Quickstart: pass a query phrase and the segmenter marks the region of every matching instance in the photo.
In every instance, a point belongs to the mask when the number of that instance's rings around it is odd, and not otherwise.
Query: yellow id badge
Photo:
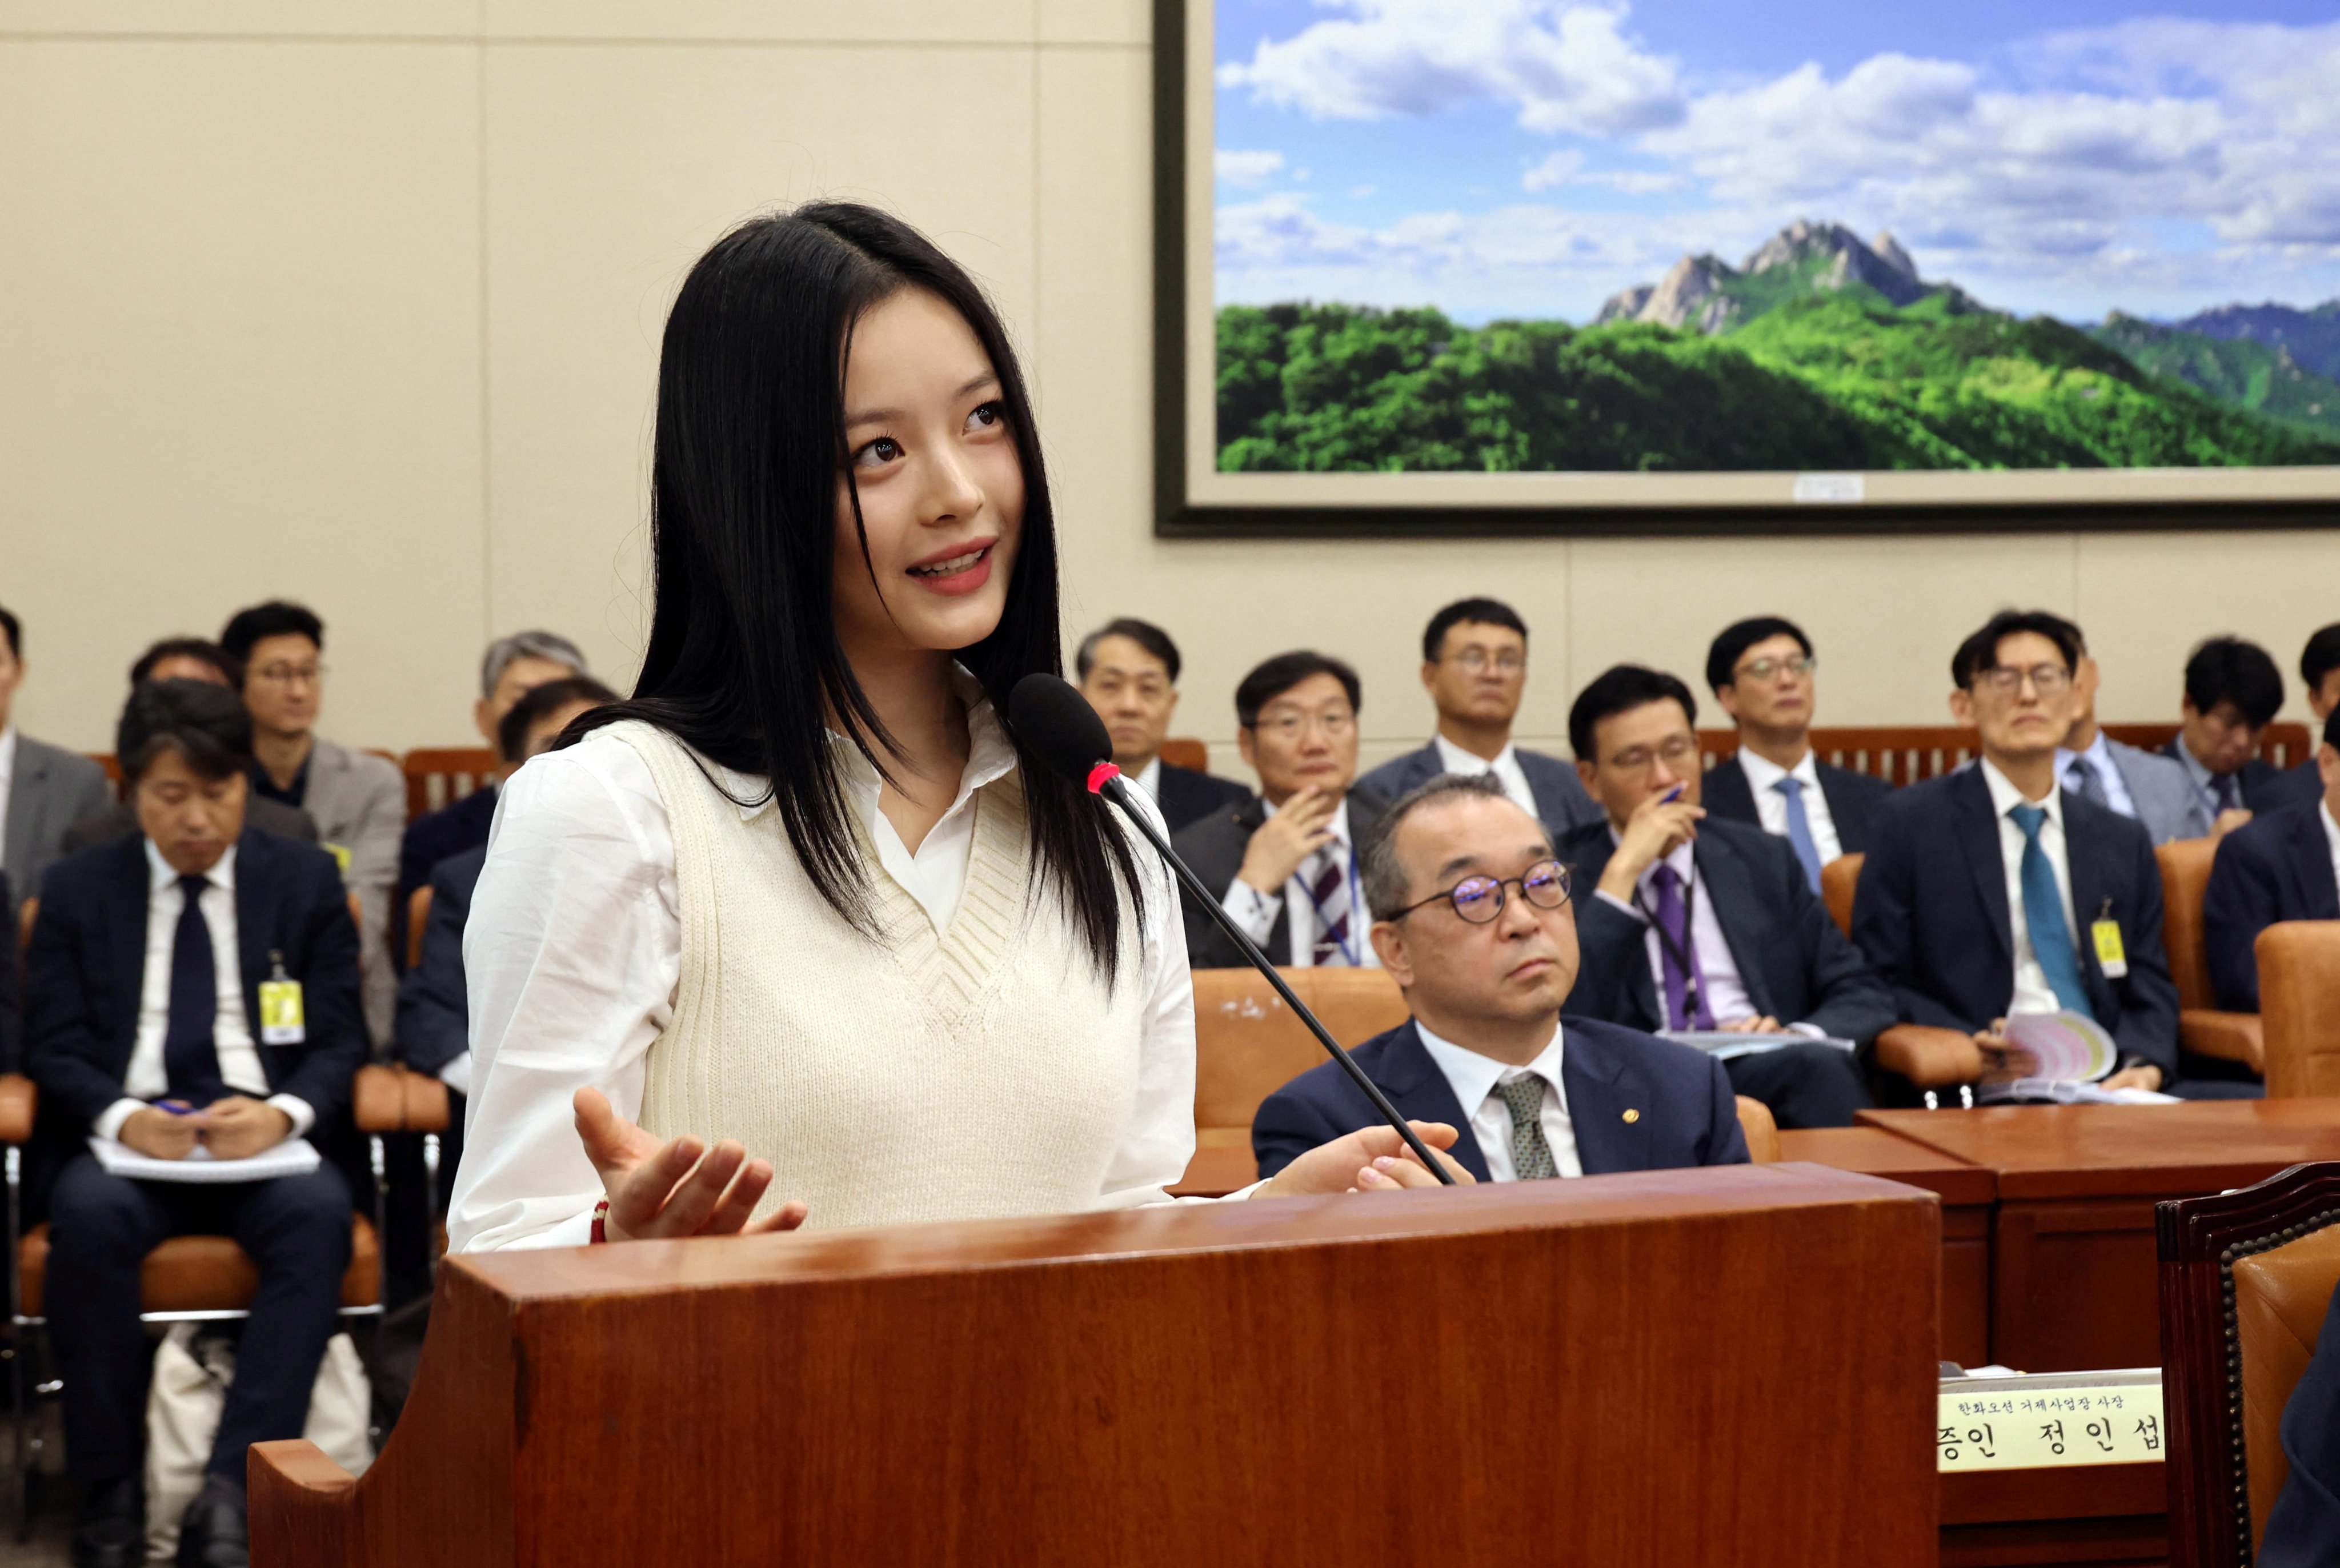
[[[342,875],[346,881],[352,861],[352,850],[345,846],[326,841],[320,846],[334,857]]]
[[[303,992],[300,981],[279,978],[262,982],[258,989],[262,1043],[272,1046],[299,1045],[305,1042]]]
[[[2092,936],[2100,970],[2107,978],[2117,978],[2126,975],[2127,969],[2121,930],[2117,922],[2109,918],[2101,918],[2092,924]]]

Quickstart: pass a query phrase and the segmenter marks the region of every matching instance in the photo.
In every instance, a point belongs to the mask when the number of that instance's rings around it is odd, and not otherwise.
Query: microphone
[[[1195,876],[1142,809],[1134,804],[1127,781],[1111,760],[1110,739],[1101,719],[1076,689],[1057,676],[1038,672],[1021,678],[1009,695],[1009,726],[1036,759],[1055,772],[1112,801],[1157,851],[1185,889],[1234,942],[1424,1166],[1443,1185],[1453,1186],[1454,1179],[1393,1106],[1289,987],[1266,956],[1223,908],[1218,897]]]

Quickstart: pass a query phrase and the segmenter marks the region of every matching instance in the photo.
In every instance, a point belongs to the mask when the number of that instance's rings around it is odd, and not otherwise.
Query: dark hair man
[[[1739,621],[1719,634],[1710,648],[1705,674],[1708,685],[1740,732],[1739,752],[1709,773],[1703,783],[1705,807],[1713,817],[1750,825],[1788,839],[1813,892],[1819,891],[1821,868],[1841,855],[1864,851],[1869,814],[1892,787],[1883,780],[1819,760],[1809,741],[1816,707],[1816,656],[1802,629],[1781,617],[1765,616]]]
[[[2261,1007],[2254,942],[2266,927],[2285,920],[2340,920],[2340,707],[2325,717],[2321,743],[2311,759],[2318,769],[2324,791],[2318,799],[2262,811],[2220,841],[2204,899],[2204,944],[2218,1007],[2255,1014]]]
[[[2314,728],[2319,734],[2331,715],[2340,709],[2340,622],[2323,627],[2310,636],[2303,649],[2298,667]],[[2313,749],[2308,756],[2261,786],[2260,809],[2315,802],[2323,799],[2324,789],[2318,757]]]
[[[119,1176],[87,1146],[92,1140],[155,1160],[244,1158],[342,1125],[353,1075],[366,1050],[358,1001],[357,939],[333,860],[322,850],[245,829],[252,720],[231,691],[205,683],[171,680],[135,688],[121,721],[117,749],[142,833],[58,862],[45,877],[27,964],[27,1063],[64,1158],[52,1192],[46,1311],[63,1375],[67,1463],[83,1485],[75,1562],[132,1564],[144,1560],[140,1482],[150,1344],[139,1321],[141,1265],[156,1245],[178,1234],[228,1234],[251,1255],[261,1278],[201,1491],[182,1521],[182,1562],[242,1560],[245,1451],[252,1443],[300,1436],[350,1255],[352,1199],[333,1163],[265,1179],[196,1184]]]
[[[13,701],[25,674],[21,625],[16,615],[0,607],[0,871],[13,891],[5,907],[12,931],[20,901],[38,892],[41,877],[61,854],[64,837],[74,825],[105,809],[113,800],[104,769],[89,758],[22,735],[13,720]]]
[[[1373,944],[1412,1009],[1410,1021],[1355,1048],[1352,1057],[1407,1117],[1456,1133],[1450,1157],[1478,1180],[1510,1181],[1740,1162],[1749,1158],[1730,1086],[1718,1064],[1699,1052],[1612,1024],[1561,1013],[1580,966],[1567,875],[1542,825],[1486,775],[1439,778],[1403,797],[1369,836],[1364,858]],[[1267,1098],[1253,1122],[1254,1148],[1265,1176],[1329,1137],[1377,1124],[1376,1111],[1333,1062],[1310,1069]]]
[[[1159,754],[1178,703],[1182,660],[1176,645],[1160,627],[1125,616],[1088,633],[1078,645],[1075,668],[1081,690],[1107,726],[1116,767],[1154,798],[1172,833],[1220,810],[1241,809],[1252,793],[1237,783],[1164,761]]]
[[[157,640],[145,650],[131,668],[129,679],[133,688],[148,680],[190,680],[223,685],[240,691],[243,682],[243,664],[216,643],[194,637],[173,637]]]
[[[1492,598],[1469,598],[1449,604],[1433,614],[1423,633],[1421,679],[1437,713],[1437,729],[1429,745],[1382,765],[1361,779],[1360,787],[1385,799],[1396,798],[1441,775],[1492,774],[1513,800],[1538,818],[1556,838],[1601,817],[1568,764],[1559,759],[1515,747],[1511,734],[1523,696],[1527,660],[1527,629],[1515,610]]]
[[[344,882],[360,898],[364,916],[361,956],[364,1005],[370,1036],[379,1045],[389,1041],[396,987],[388,953],[389,913],[405,814],[404,784],[398,768],[385,759],[351,750],[313,733],[322,701],[323,626],[314,612],[299,604],[273,600],[241,610],[228,620],[220,645],[244,666],[243,697],[253,724],[252,786],[258,796],[308,811],[324,845],[341,864]]]
[[[2265,649],[2229,635],[2207,639],[2190,654],[2185,671],[2181,730],[2165,749],[2182,765],[2221,835],[2250,819],[2246,813],[2281,801],[2266,797],[2279,771],[2256,754],[2262,731],[2281,710],[2285,696],[2281,673]]]
[[[2120,1059],[2104,1086],[2222,1097],[2232,1086],[2177,1084],[2176,997],[2163,952],[2161,883],[2147,833],[2137,824],[2056,787],[2055,749],[2072,729],[2079,646],[2067,622],[2048,613],[2002,611],[1960,644],[1951,661],[1953,717],[1979,735],[1978,764],[1898,791],[1879,810],[1855,900],[1854,938],[1892,989],[1900,1019],[1972,1040],[1976,1075],[2020,1076],[2026,1063],[2003,1037],[2008,1016],[2073,1010],[2091,1016],[2115,1037]]]
[[[2154,844],[2209,835],[2213,830],[2212,815],[2181,765],[2170,758],[2111,739],[2097,721],[2096,700],[2101,681],[2101,668],[2088,652],[2080,628],[2067,620],[2062,623],[2081,654],[2074,675],[2075,718],[2056,756],[2058,786],[2144,826]]]
[[[1847,1126],[1869,1102],[1852,1054],[1829,1039],[1865,1047],[1895,1020],[1890,995],[1844,937],[1812,888],[1790,841],[1745,823],[1716,819],[1702,809],[1694,698],[1674,676],[1624,664],[1602,673],[1579,695],[1569,718],[1581,777],[1605,819],[1561,840],[1559,851],[1579,877],[1577,927],[1585,961],[1569,1002],[1571,1011],[1644,1030],[1743,1033],[1748,1049],[1728,1053],[1723,1063],[1735,1092],[1763,1101],[1784,1127]]]
[[[1203,881],[1220,894],[1224,908],[1275,963],[1295,966],[1371,966],[1379,962],[1365,935],[1368,921],[1357,869],[1356,844],[1383,806],[1379,799],[1352,787],[1356,768],[1361,686],[1354,670],[1339,660],[1303,650],[1267,660],[1244,677],[1235,691],[1239,750],[1261,779],[1260,796],[1237,808],[1220,809],[1176,834],[1175,844]],[[1245,962],[1240,950],[1197,908],[1185,911],[1190,963],[1194,968],[1240,967]]]

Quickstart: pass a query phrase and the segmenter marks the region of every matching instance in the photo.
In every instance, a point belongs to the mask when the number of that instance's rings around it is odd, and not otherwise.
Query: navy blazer
[[[495,785],[485,784],[442,808],[414,819],[406,825],[401,840],[399,870],[390,913],[390,949],[393,962],[402,968],[408,948],[407,909],[414,891],[430,884],[434,868],[445,859],[487,844],[499,796]]]
[[[1749,1162],[1732,1088],[1720,1063],[1702,1052],[1609,1023],[1563,1016],[1562,1078],[1581,1164],[1586,1176]],[[1266,1098],[1253,1120],[1253,1143],[1261,1177],[1274,1176],[1300,1155],[1348,1133],[1387,1124],[1336,1063],[1326,1061],[1301,1075]],[[1353,1049],[1352,1057],[1405,1117],[1454,1126],[1460,1136],[1450,1153],[1481,1182],[1491,1179],[1487,1164],[1451,1086],[1410,1021]]]
[[[1172,846],[1205,886],[1222,898],[1235,878],[1252,836],[1266,820],[1265,802],[1254,795],[1235,808],[1219,809],[1175,834]],[[1191,968],[1246,968],[1250,961],[1211,917],[1181,894]],[[1361,846],[1364,834],[1386,808],[1387,801],[1355,784],[1347,793],[1348,826],[1353,846]],[[1291,964],[1289,897],[1262,947],[1273,964]],[[1359,928],[1351,935],[1362,952],[1367,932]]]
[[[0,955],[0,1074],[21,1071],[21,1007],[18,964]],[[10,895],[8,881],[5,871],[0,871],[0,911],[14,916],[17,908]]]
[[[2227,835],[2218,845],[2203,903],[2204,944],[2216,1006],[2228,1010],[2257,1013],[2260,1004],[2254,944],[2260,931],[2277,921],[2340,919],[2340,896],[2319,801],[2269,811]]]
[[[419,962],[403,975],[397,997],[393,1053],[404,1065],[434,1077],[468,1049],[468,991],[462,948],[469,908],[488,852],[484,844],[440,861],[429,879],[431,896]]]
[[[1869,841],[1869,825],[1877,807],[1895,790],[1888,780],[1829,764],[1815,758],[1815,771],[1843,854],[1865,853]],[[1749,777],[1734,753],[1703,774],[1700,801],[1710,819],[1718,818],[1759,828],[1762,826]]]
[[[27,957],[26,1065],[43,1097],[43,1120],[79,1136],[122,1096],[137,1029],[147,942],[150,875],[144,834],[96,847],[52,866],[43,881],[40,908]],[[354,1073],[366,1057],[367,1040],[359,1001],[358,937],[335,859],[325,850],[247,829],[236,846],[235,899],[246,1018],[259,1019],[258,987],[272,973],[272,954],[281,955],[286,974],[303,985],[305,1041],[276,1047],[254,1043],[271,1093],[293,1094],[313,1108],[321,1130],[328,1128],[348,1105]]]
[[[1555,841],[1581,826],[1606,819],[1603,810],[1588,796],[1572,763],[1537,752],[1515,748],[1514,753],[1534,799],[1537,815]],[[1358,787],[1389,803],[1447,771],[1434,742],[1421,749],[1403,755],[1372,770],[1358,780]]]
[[[2254,810],[2274,810],[2295,805],[2320,802],[2325,791],[2315,756],[2312,749],[2310,755],[2303,761],[2281,771],[2261,784]]]
[[[1787,840],[1742,823],[1710,817],[1702,822],[1692,852],[1699,885],[1710,899],[1735,966],[1758,1013],[1788,1023],[1810,1023],[1829,1036],[1866,1046],[1898,1019],[1891,993],[1839,929],[1810,883]],[[1562,858],[1572,866],[1581,962],[1567,1005],[1574,1012],[1651,1032],[1666,1027],[1647,954],[1647,925],[1596,896],[1595,888],[1615,849],[1607,824],[1575,833],[1561,846]]]
[[[1221,809],[1238,809],[1252,798],[1252,791],[1237,782],[1164,761],[1159,769],[1157,803],[1169,831],[1173,833]]]
[[[1892,991],[1901,1020],[1972,1033],[2006,1014],[2014,986],[2011,920],[1998,819],[1978,765],[1897,790],[1878,813],[1856,892],[1853,938]],[[2163,890],[2149,838],[2144,827],[2066,790],[2061,799],[2077,954],[2093,1015],[2115,1037],[2124,1057],[2136,1056],[2159,1066],[2166,1081],[2177,1077],[2177,998],[2163,949]],[[2090,936],[2090,926],[2107,910],[2121,932],[2127,973],[2116,980],[2103,976]]]

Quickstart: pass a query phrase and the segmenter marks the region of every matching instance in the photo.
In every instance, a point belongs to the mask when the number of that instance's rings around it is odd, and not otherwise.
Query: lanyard
[[[1348,850],[1349,874],[1346,882],[1348,908],[1352,935],[1355,927],[1357,888],[1360,876],[1357,859],[1353,847],[1344,844]],[[1304,878],[1295,875],[1314,912],[1319,933],[1330,934],[1334,924],[1332,917],[1316,897],[1314,886]],[[1332,940],[1351,968],[1363,968],[1348,936],[1334,936]]]

